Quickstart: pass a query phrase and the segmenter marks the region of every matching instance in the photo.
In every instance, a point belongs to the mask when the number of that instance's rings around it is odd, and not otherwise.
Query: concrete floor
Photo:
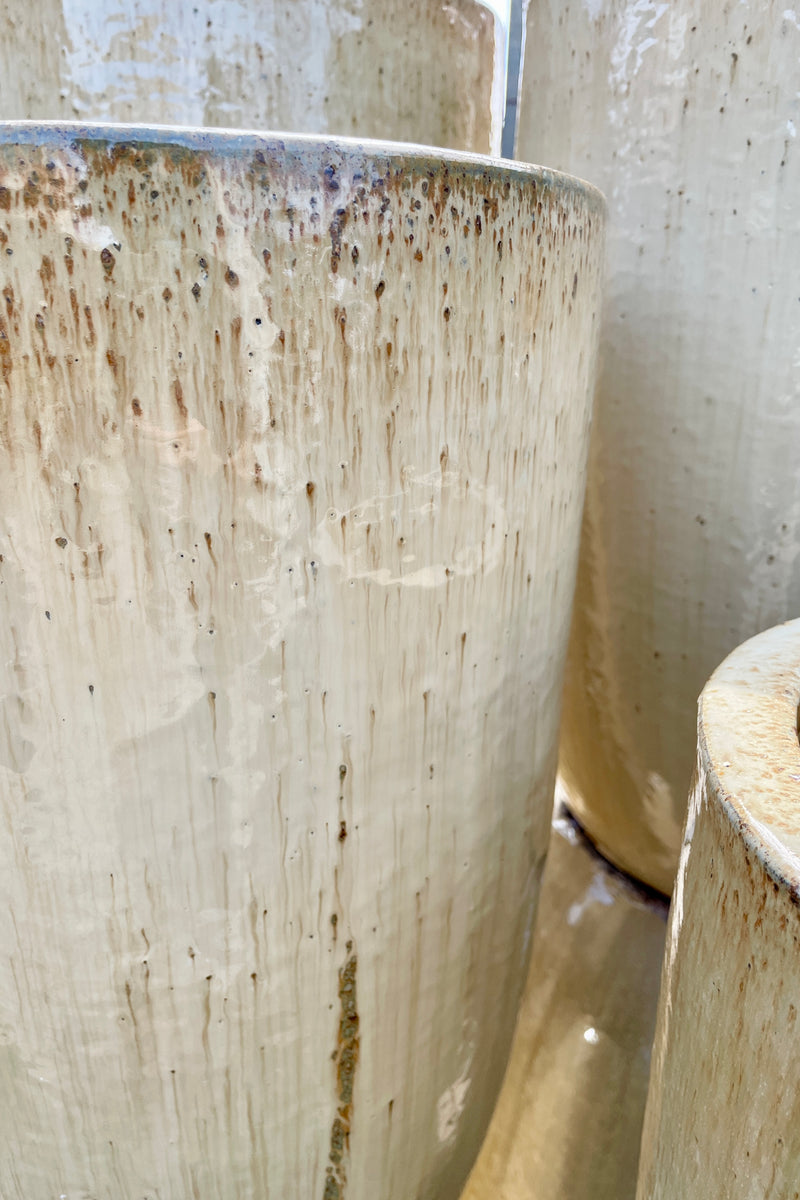
[[[634,1200],[640,1135],[644,1110],[666,928],[667,902],[630,882],[600,857],[563,809],[554,820],[550,851],[544,878],[529,976],[506,1078],[484,1145],[461,1200]]]

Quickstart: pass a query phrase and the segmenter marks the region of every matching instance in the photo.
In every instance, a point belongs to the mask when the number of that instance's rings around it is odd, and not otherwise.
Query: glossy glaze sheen
[[[796,267],[800,254],[797,63],[800,52],[800,12],[774,2],[642,3],[638,0],[537,1],[529,5],[518,145],[520,156],[590,178],[608,193],[610,208],[610,269],[575,621],[567,675],[561,764],[573,807],[587,831],[617,864],[667,892],[672,886],[693,760],[695,699],[713,668],[737,643],[800,610],[800,476],[796,470],[800,431],[800,295]]]
[[[487,1135],[461,1200],[633,1200],[666,928],[667,903],[633,884],[603,860],[563,813],[554,822],[536,921],[530,968],[506,1075]]]
[[[713,675],[701,697],[697,780],[692,794],[671,915],[642,1147],[638,1200],[705,1200],[710,1196],[742,1200],[791,1200],[800,1191],[800,1115],[797,1022],[800,1003],[800,754],[797,707],[800,700],[800,622],[794,621],[754,638],[734,652]]]
[[[268,1195],[363,1199],[457,1196],[492,1110],[516,1016],[549,825],[562,673],[577,553],[601,275],[603,207],[597,192],[550,173],[382,147],[163,132],[34,128],[0,130],[2,602],[2,825],[0,844],[0,1097],[5,1115],[0,1191],[5,1200],[203,1196],[203,1200],[254,1200]]]
[[[199,0],[178,4],[170,0],[36,0],[5,0],[0,45],[0,117],[4,119],[111,121],[275,130],[401,140],[484,153],[499,153],[503,114],[505,49],[502,28],[493,13],[477,0],[279,0]]]

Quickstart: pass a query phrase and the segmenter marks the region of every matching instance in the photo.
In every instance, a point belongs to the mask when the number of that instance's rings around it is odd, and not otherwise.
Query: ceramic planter
[[[518,148],[525,160],[544,161],[594,180],[608,193],[610,206],[610,273],[574,628],[568,666],[561,765],[573,809],[595,841],[618,864],[664,891],[673,883],[693,756],[695,698],[714,666],[741,640],[798,612],[800,590],[797,550],[800,501],[797,449],[800,444],[800,301],[796,265],[800,258],[800,158],[795,137],[800,120],[796,82],[800,16],[772,2],[643,4],[635,0],[588,0],[581,4],[536,0],[529,5]]]
[[[478,1147],[502,1076],[521,991],[550,815],[560,695],[582,502],[602,255],[603,200],[590,187],[545,171],[399,147],[158,130],[8,125],[0,130],[0,425],[2,667],[0,897],[0,1100],[4,1114],[0,1190],[4,1200],[48,1200],[55,1195],[253,1200],[269,1195],[381,1200],[456,1196]]]
[[[800,744],[798,740],[798,705],[800,701],[800,622],[795,621],[754,638],[736,650],[713,675],[700,699],[697,777],[691,798],[670,922],[640,1165],[638,1200],[701,1200],[714,1195],[736,1200],[777,1200],[795,1196],[800,1185],[800,1102],[798,1092],[797,1016],[800,1005],[800,972],[797,950],[800,933]]]
[[[91,0],[5,0],[0,51],[0,120],[60,119],[264,129],[404,140],[483,153],[499,153],[503,118],[505,49],[503,30],[493,13],[477,0],[233,0],[118,0],[113,4]]]

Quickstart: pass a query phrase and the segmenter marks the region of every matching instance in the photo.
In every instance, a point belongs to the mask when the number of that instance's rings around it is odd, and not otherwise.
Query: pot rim
[[[769,629],[738,646],[713,673],[700,696],[698,716],[698,770],[706,774],[710,787],[736,832],[780,888],[787,890],[793,902],[800,907],[800,735],[798,731],[798,709],[800,705],[800,618]]]
[[[405,166],[421,171],[437,171],[454,165],[475,177],[488,174],[498,181],[506,179],[521,184],[538,181],[549,188],[582,196],[588,208],[606,218],[607,212],[606,197],[596,186],[581,178],[537,164],[411,143],[276,131],[263,131],[218,127],[205,127],[74,121],[0,120],[0,146],[27,146],[67,148],[83,143],[168,148],[213,155],[224,158],[260,151],[278,151],[296,159],[298,166],[309,165],[308,159],[327,151],[338,154],[344,159],[362,157],[384,162],[397,168]]]

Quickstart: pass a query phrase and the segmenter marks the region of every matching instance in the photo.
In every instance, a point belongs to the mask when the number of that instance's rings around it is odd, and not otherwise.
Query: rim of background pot
[[[525,183],[534,180],[542,183],[552,190],[581,195],[588,209],[607,217],[607,204],[604,194],[593,184],[577,177],[539,165],[411,143],[266,131],[155,125],[30,120],[26,121],[0,121],[0,146],[28,146],[78,149],[83,143],[176,149],[223,158],[238,158],[258,151],[278,153],[300,173],[304,170],[318,174],[321,156],[332,155],[345,162],[361,157],[385,162],[396,170],[406,166],[421,172],[456,166],[465,174],[477,178],[483,175]]]
[[[800,737],[798,731],[798,709],[800,705],[800,620],[792,620],[753,637],[733,651],[711,676],[700,698],[698,722],[699,765],[732,826],[777,886],[787,890],[793,903],[800,907]]]

